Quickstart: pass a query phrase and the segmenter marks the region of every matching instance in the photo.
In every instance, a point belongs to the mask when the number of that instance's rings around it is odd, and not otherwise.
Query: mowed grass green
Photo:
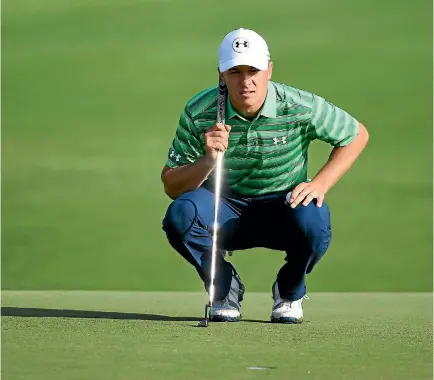
[[[359,293],[312,293],[309,300],[305,300],[305,323],[301,325],[280,325],[268,323],[271,304],[270,293],[248,293],[243,304],[244,321],[237,323],[212,323],[208,329],[195,327],[203,312],[203,305],[206,300],[203,293],[87,292],[47,292],[5,291],[2,295],[2,378],[10,380],[101,379],[107,380],[162,379],[310,379],[333,380],[432,379],[432,293],[375,294]],[[257,366],[264,369],[249,369]]]
[[[309,279],[309,291],[432,291],[432,4],[429,0],[392,2],[332,0],[251,2],[247,0],[210,2],[194,0],[166,1],[118,0],[15,0],[2,3],[2,285],[4,289],[101,289],[202,291],[202,286],[193,270],[171,249],[161,229],[161,220],[170,201],[163,192],[159,177],[184,103],[200,90],[217,84],[217,47],[226,32],[240,26],[256,29],[268,40],[275,65],[273,79],[320,94],[352,114],[368,126],[372,139],[359,161],[326,197],[332,212],[333,242],[328,253]],[[258,249],[237,254],[233,259],[250,291],[268,291],[279,267],[283,264],[283,254]],[[312,176],[327,158],[330,148],[318,142],[310,151],[310,172]]]

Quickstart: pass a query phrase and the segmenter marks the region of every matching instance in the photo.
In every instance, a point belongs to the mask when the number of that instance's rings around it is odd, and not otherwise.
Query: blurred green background
[[[159,177],[184,103],[200,90],[217,84],[217,49],[222,37],[230,30],[240,27],[256,29],[268,41],[274,63],[274,80],[320,94],[357,117],[371,132],[370,144],[351,171],[326,196],[332,212],[334,240],[325,258],[308,278],[308,291],[432,291],[432,1],[386,1],[310,0],[253,2],[245,0],[237,1],[39,0],[11,0],[2,2],[2,289],[103,289],[204,291],[194,269],[171,249],[160,226],[169,201],[164,193]],[[249,291],[268,291],[284,256],[281,252],[259,249],[235,253],[233,259]],[[324,163],[330,150],[324,143],[314,143],[310,151],[311,175]]]

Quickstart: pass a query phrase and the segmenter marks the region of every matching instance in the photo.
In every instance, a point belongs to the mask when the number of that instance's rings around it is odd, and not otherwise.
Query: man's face
[[[241,110],[249,113],[258,111],[262,105],[266,97],[268,82],[271,78],[272,70],[272,62],[270,62],[267,70],[262,71],[250,66],[237,66],[221,74],[226,84],[231,101],[233,105],[237,110]]]

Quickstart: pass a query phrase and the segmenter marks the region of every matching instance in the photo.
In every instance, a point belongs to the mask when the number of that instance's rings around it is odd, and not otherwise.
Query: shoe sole
[[[291,324],[299,324],[303,323],[303,319],[297,319],[288,317],[284,317],[276,318],[271,317],[270,319],[272,323]]]
[[[237,322],[241,321],[242,317],[241,316],[237,317],[233,317],[217,316],[212,316],[210,319],[210,321],[215,322]]]

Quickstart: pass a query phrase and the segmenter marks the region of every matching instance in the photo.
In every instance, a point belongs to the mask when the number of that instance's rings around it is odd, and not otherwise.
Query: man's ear
[[[273,62],[271,61],[269,61],[268,68],[268,80],[271,80],[273,68]]]

